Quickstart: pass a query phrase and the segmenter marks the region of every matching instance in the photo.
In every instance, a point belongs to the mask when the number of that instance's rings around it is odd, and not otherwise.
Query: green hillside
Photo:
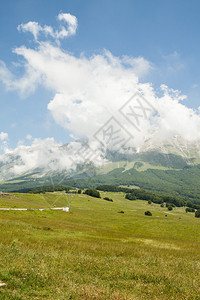
[[[128,170],[127,171],[123,168],[116,169],[106,174],[96,176],[83,179],[69,180],[65,182],[70,186],[75,186],[83,188],[86,187],[95,187],[101,184],[122,185],[128,186],[130,185],[134,185],[147,190],[156,192],[162,194],[167,194],[180,197],[185,200],[189,200],[193,202],[200,202],[200,165],[196,166],[187,167],[182,170],[162,170],[150,169],[140,172],[133,168]]]
[[[144,200],[128,201],[123,193],[112,193],[102,192],[100,199],[81,194],[71,195],[71,208],[69,213],[61,211],[43,210],[29,210],[33,208],[60,206],[68,205],[68,198],[65,194],[58,192],[57,193],[35,194],[13,194],[9,196],[0,197],[0,207],[18,207],[29,208],[28,211],[0,211],[0,259],[1,263],[0,274],[0,290],[0,299],[93,299],[106,300],[117,299],[121,300],[130,299],[198,299],[200,291],[199,271],[200,247],[199,219],[194,217],[194,213],[185,213],[184,208],[174,208],[172,212],[157,204],[149,204]],[[152,216],[144,216],[147,210],[151,211]],[[105,197],[111,198],[113,202],[104,200]]]
[[[94,188],[99,185],[104,184],[132,186],[137,186],[143,189],[156,192],[162,194],[167,194],[180,197],[187,201],[200,202],[200,165],[193,165],[194,158],[187,159],[173,154],[165,154],[154,151],[144,153],[128,155],[108,153],[108,156],[112,161],[99,168],[85,166],[79,167],[79,171],[69,177],[69,174],[62,172],[52,173],[42,177],[40,174],[39,170],[7,181],[0,184],[0,190],[5,191],[28,191],[36,188],[40,188],[45,186],[62,185],[80,188]]]

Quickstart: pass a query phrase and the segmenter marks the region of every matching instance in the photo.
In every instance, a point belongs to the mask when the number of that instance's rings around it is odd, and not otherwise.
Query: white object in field
[[[68,212],[69,212],[69,207],[63,207],[63,211]]]
[[[0,282],[0,287],[7,285],[6,284],[2,282]]]

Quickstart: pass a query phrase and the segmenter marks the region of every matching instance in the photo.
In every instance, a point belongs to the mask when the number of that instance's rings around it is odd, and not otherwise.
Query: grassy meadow
[[[176,208],[170,212],[156,204],[149,204],[145,201],[130,201],[124,198],[124,193],[101,193],[102,197],[106,196],[114,200],[111,202],[81,194],[71,195],[71,208],[69,212],[50,210],[31,210],[31,208],[58,207],[68,205],[68,197],[63,193],[47,193],[43,194],[13,194],[9,197],[0,197],[0,207],[9,208],[29,208],[29,211],[0,211],[0,299],[98,299],[200,299],[200,219],[194,217],[194,213],[185,213],[184,208]],[[146,210],[152,211],[152,216],[144,216]]]

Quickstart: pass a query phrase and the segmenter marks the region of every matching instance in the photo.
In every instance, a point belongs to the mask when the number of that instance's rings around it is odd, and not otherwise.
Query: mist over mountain
[[[45,176],[45,174],[63,172],[71,176],[92,168],[98,170],[103,169],[115,162],[126,161],[132,168],[137,161],[139,170],[143,166],[141,165],[148,164],[144,169],[153,168],[158,166],[173,169],[181,169],[188,165],[194,165],[199,163],[200,159],[200,142],[185,141],[181,137],[175,136],[169,141],[156,143],[150,139],[147,139],[141,147],[135,148],[123,147],[117,150],[103,147],[101,144],[95,144],[95,149],[90,147],[88,139],[83,139],[76,142],[63,145],[55,143],[53,139],[48,139],[44,141],[38,140],[34,142],[32,146],[21,146],[16,150],[12,151],[8,151],[1,157],[0,166],[0,172],[2,181],[36,172],[33,178]],[[112,168],[116,168],[115,164]]]

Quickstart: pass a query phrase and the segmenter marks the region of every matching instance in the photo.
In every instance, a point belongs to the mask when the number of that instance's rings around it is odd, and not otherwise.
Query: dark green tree
[[[150,216],[152,216],[152,213],[150,211],[146,211],[145,214],[145,215]]]
[[[90,196],[98,198],[101,198],[99,191],[98,191],[94,189],[87,189],[87,191],[86,189],[84,193]]]
[[[195,217],[200,218],[200,210],[197,210],[195,213]]]
[[[188,207],[185,209],[186,213],[189,212],[195,212],[195,209],[193,208],[188,208]]]

